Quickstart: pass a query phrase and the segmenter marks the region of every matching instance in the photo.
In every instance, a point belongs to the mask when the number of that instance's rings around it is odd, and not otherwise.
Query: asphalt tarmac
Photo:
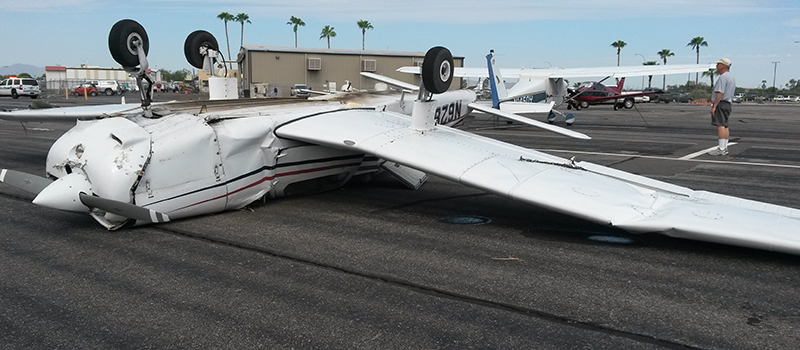
[[[88,216],[34,206],[29,195],[0,183],[0,349],[141,349],[145,348],[305,349],[561,349],[796,349],[800,338],[800,257],[742,248],[672,238],[656,234],[632,235],[505,199],[433,177],[418,191],[411,191],[388,175],[320,194],[259,202],[243,210],[109,232]],[[577,160],[585,160],[688,187],[800,208],[800,112],[800,105],[735,105],[732,114],[730,156],[714,157],[697,153],[716,145],[716,131],[710,124],[709,106],[674,104],[637,104],[635,109],[615,111],[609,106],[595,106],[579,111],[571,129],[591,135],[592,141],[575,140],[541,130],[475,117],[462,127],[480,134]],[[0,167],[42,174],[49,145],[74,123],[20,123],[0,121]],[[446,218],[463,215],[491,220],[481,225],[452,224]],[[0,99],[0,109],[31,101]],[[119,97],[97,97],[92,103],[118,101]]]

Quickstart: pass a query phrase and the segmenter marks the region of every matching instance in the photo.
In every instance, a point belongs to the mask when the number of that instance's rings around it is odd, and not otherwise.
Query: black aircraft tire
[[[146,56],[149,52],[149,40],[146,32],[142,26],[137,22],[129,19],[125,19],[117,22],[112,28],[109,34],[108,44],[111,54],[115,61],[124,67],[134,67],[138,66],[140,62],[137,50],[133,43],[133,39],[139,38],[142,42],[142,46]]]
[[[580,105],[583,108],[587,108],[589,107],[589,103],[586,101],[582,101],[581,100]]]
[[[201,70],[203,68],[204,56],[200,51],[202,47],[205,47],[219,52],[219,46],[217,41],[211,33],[202,30],[198,30],[192,33],[185,39],[184,50],[185,56],[190,65]]]
[[[450,86],[453,78],[454,67],[452,55],[449,50],[443,47],[432,47],[426,54],[421,69],[421,73],[424,86],[427,91],[436,94],[440,94],[446,92]]]
[[[630,98],[626,99],[625,99],[623,103],[623,107],[626,109],[630,109],[633,108],[634,104],[634,100]]]

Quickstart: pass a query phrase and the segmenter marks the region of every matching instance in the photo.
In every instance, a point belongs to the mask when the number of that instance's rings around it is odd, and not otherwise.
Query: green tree
[[[617,66],[621,65],[620,64],[620,57],[621,49],[625,47],[627,45],[624,41],[620,40],[617,41],[612,43],[610,46],[616,48],[617,50],[618,59]]]
[[[320,40],[324,39],[322,38],[327,38],[328,49],[330,49],[330,38],[332,37],[336,37],[336,32],[334,31],[334,27],[332,27],[328,25],[326,25],[322,30],[320,36]]]
[[[667,58],[676,55],[673,53],[668,49],[663,49],[657,53],[663,61],[665,66],[667,63]],[[666,81],[666,75],[664,75],[663,78],[662,89],[666,90],[665,79]]]
[[[295,47],[297,47],[297,32],[298,26],[305,26],[305,23],[299,18],[297,18],[293,16],[292,15],[290,19],[287,23],[287,25],[293,25],[293,29],[295,37]]]
[[[252,24],[252,23],[249,19],[248,15],[244,13],[239,13],[238,15],[234,17],[234,21],[241,23],[241,37],[240,46],[244,45],[243,44],[243,39],[244,27],[245,23]]]
[[[718,74],[715,70],[711,69],[707,70],[709,71],[704,71],[701,75],[705,77],[709,75],[711,83],[711,87],[713,88],[714,84],[714,76],[718,75]]]
[[[699,64],[699,55],[700,47],[702,46],[707,48],[708,44],[704,39],[703,37],[695,37],[686,45],[691,47],[692,49],[696,50],[697,56],[697,62],[695,63]],[[698,83],[699,74],[696,73],[696,79],[695,83]]]
[[[226,12],[222,12],[216,17],[224,21],[226,38],[226,42],[228,55],[227,59],[230,61],[231,59],[229,41],[229,37],[228,33],[227,24],[230,20],[231,21],[235,20],[235,17],[231,14]],[[232,67],[229,63],[229,65],[232,70]]]
[[[371,29],[369,30],[374,29],[374,28],[369,21],[365,20],[361,20],[357,21],[357,26],[361,29],[362,33],[362,50],[366,49],[365,48],[365,36],[366,30]]]
[[[18,77],[21,78],[34,78],[28,73],[25,72],[18,74]]]
[[[655,61],[646,61],[648,62],[644,62],[643,65],[647,65],[648,66],[653,65],[657,65],[657,62]],[[648,77],[648,88],[652,87],[651,86],[652,78],[654,76],[650,75]]]

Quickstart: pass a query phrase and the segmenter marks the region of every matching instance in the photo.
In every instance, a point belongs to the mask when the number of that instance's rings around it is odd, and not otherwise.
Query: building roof
[[[283,47],[256,45],[244,45],[240,48],[247,51],[268,52],[301,53],[326,54],[351,55],[374,56],[413,57],[424,57],[426,52],[391,51],[381,50],[361,50],[314,48],[305,48]],[[453,59],[464,59],[464,57],[458,56],[454,56]]]

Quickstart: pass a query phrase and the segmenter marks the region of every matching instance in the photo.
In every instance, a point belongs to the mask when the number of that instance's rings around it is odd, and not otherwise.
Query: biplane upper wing
[[[469,186],[602,224],[614,226],[633,232],[659,232],[672,236],[791,253],[800,255],[800,210],[701,191],[697,191],[586,162],[573,163],[569,160],[447,127],[437,126],[424,132],[408,128],[411,122],[408,117],[396,113],[354,109],[318,114],[283,124],[275,129],[276,136],[366,153]]]

